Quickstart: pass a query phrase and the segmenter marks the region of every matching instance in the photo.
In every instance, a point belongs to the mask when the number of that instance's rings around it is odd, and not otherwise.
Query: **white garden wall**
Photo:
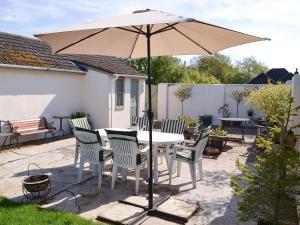
[[[300,75],[296,75],[293,77],[292,84],[292,93],[295,98],[295,105],[298,106],[300,105]],[[295,124],[300,124],[300,112],[298,112],[298,116],[294,118],[293,117]],[[296,145],[296,147],[299,151],[300,149],[300,142],[299,139]],[[300,128],[299,128],[295,131],[295,135],[296,134],[300,135]]]
[[[184,115],[189,116],[197,120],[199,116],[207,114],[213,115],[213,124],[219,124],[218,118],[222,116],[218,114],[218,108],[225,104],[229,104],[229,110],[231,113],[230,117],[236,117],[236,102],[231,96],[232,91],[237,89],[254,88],[260,85],[240,84],[201,84],[197,85],[192,85],[192,97],[185,101],[184,102]],[[158,91],[158,120],[165,118],[177,118],[181,113],[181,103],[179,99],[175,97],[174,93],[177,88],[183,84],[159,84]],[[247,110],[251,107],[243,102],[239,106],[239,117],[247,118]],[[259,113],[255,113],[257,117]]]

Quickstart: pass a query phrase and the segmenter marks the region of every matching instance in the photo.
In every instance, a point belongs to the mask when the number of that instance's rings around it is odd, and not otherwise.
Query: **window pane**
[[[116,98],[116,106],[124,106],[124,78],[120,78],[116,80],[116,88],[115,92]]]

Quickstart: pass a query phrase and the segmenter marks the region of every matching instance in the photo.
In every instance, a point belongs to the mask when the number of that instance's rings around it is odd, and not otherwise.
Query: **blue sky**
[[[177,14],[182,16],[191,17],[204,21],[251,34],[263,37],[268,37],[273,40],[270,41],[254,43],[236,47],[220,52],[231,57],[233,61],[242,59],[245,57],[253,56],[267,65],[274,68],[285,67],[291,72],[300,67],[300,0],[150,0],[143,1],[141,0],[92,0],[1,0],[0,13],[0,31],[8,32],[27,36],[31,36],[36,33],[40,33],[75,24],[85,21],[114,15],[131,13],[133,10],[149,8]],[[189,60],[189,56],[182,59]]]

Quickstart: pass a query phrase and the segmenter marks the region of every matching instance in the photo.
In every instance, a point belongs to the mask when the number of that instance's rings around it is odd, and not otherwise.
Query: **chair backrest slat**
[[[104,160],[103,155],[103,151],[100,137],[99,132],[82,128],[76,127],[75,127],[73,131],[74,131],[74,135],[79,143],[80,144],[81,158],[82,156],[84,161],[95,162],[103,161]]]
[[[194,147],[195,153],[195,160],[199,160],[197,159],[201,158],[207,143],[209,135],[211,131],[211,126],[208,127],[203,129],[202,130],[198,138],[194,144],[193,149]]]
[[[69,120],[71,128],[74,129],[74,127],[76,127],[92,130],[92,127],[90,123],[89,122],[87,117],[81,117],[83,118],[79,118],[71,119]]]
[[[148,117],[144,117],[134,116],[132,118],[132,123],[134,123],[138,125],[139,127],[139,129],[147,131],[149,131],[149,121]]]
[[[129,168],[134,167],[138,164],[141,164],[138,160],[139,154],[138,142],[137,137],[137,131],[122,131],[106,130],[109,141],[111,146],[113,150],[113,155],[114,163],[122,167]]]
[[[186,122],[183,120],[169,119],[165,119],[162,121],[161,132],[168,133],[183,134],[184,130],[185,130]]]

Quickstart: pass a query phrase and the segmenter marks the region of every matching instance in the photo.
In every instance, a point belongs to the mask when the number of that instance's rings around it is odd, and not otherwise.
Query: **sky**
[[[248,44],[224,50],[220,52],[232,58],[233,63],[246,57],[254,56],[258,60],[264,63],[271,68],[285,68],[291,72],[294,72],[296,68],[300,68],[300,0],[150,0],[50,0],[1,0],[0,11],[0,31],[23,35],[31,37],[35,34],[54,30],[94,19],[98,19],[110,16],[130,13],[138,9],[144,9],[149,8],[154,10],[158,10],[193,18],[243,32],[258,36],[271,38],[271,41],[265,41]],[[186,56],[181,58],[189,63],[190,57]]]

